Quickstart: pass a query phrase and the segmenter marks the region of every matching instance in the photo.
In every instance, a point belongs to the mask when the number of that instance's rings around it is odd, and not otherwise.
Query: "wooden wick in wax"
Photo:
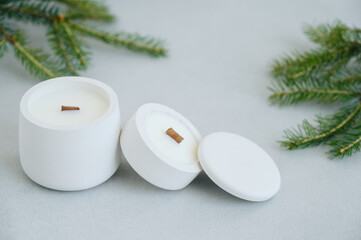
[[[61,111],[78,110],[80,110],[80,108],[76,106],[63,106],[65,105],[61,106]]]
[[[166,132],[167,135],[174,139],[177,143],[181,143],[184,139],[183,137],[176,132],[173,128],[169,128]]]

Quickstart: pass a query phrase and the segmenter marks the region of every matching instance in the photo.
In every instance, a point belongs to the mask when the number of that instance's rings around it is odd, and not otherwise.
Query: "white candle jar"
[[[197,129],[183,116],[174,110],[163,105],[153,103],[149,103],[140,107],[127,123],[121,135],[121,146],[123,154],[136,172],[149,182],[164,189],[173,190],[181,189],[188,185],[202,170],[197,158],[197,153],[198,143],[201,139],[201,136]],[[184,137],[184,141],[180,144],[170,138],[165,134],[166,130],[171,127]]]
[[[121,122],[117,95],[110,87],[103,83],[95,80],[83,77],[61,77],[39,83],[27,91],[22,98],[20,105],[19,134],[19,147],[21,164],[26,174],[35,182],[45,187],[58,190],[71,191],[87,189],[95,186],[107,180],[118,168],[120,159],[119,138],[121,127]],[[78,111],[61,111],[62,105],[79,107]]]

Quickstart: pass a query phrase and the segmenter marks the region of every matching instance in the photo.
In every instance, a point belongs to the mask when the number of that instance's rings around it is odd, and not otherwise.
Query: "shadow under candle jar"
[[[117,94],[107,85],[96,80],[82,77],[62,77],[45,81],[34,86],[25,93],[20,104],[19,139],[20,161],[25,172],[32,180],[41,185],[56,190],[70,191],[88,189],[104,182],[118,169],[120,159],[119,138],[121,124]]]

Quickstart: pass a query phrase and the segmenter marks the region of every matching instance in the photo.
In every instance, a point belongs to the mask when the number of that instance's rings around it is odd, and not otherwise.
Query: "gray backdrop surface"
[[[267,98],[270,93],[267,89],[271,80],[268,72],[272,59],[292,49],[306,50],[313,46],[302,33],[301,27],[306,23],[314,24],[339,19],[348,24],[361,26],[360,1],[316,1],[312,0],[296,1],[204,1],[173,1],[147,0],[125,1],[107,0],[113,12],[120,18],[118,22],[105,28],[112,31],[122,29],[161,37],[167,40],[170,53],[168,58],[155,59],[123,50],[118,50],[94,41],[88,41],[94,51],[92,65],[83,75],[100,80],[111,86],[119,94],[120,110],[124,124],[142,103],[157,102],[171,106],[189,118],[203,135],[222,130],[240,134],[258,143],[273,157],[281,172],[282,184],[279,194],[268,202],[252,203],[235,198],[219,188],[202,172],[187,188],[179,191],[165,191],[152,186],[137,175],[123,159],[117,172],[104,184],[89,190],[77,192],[59,192],[46,189],[32,182],[21,169],[18,150],[18,118],[20,98],[25,91],[38,82],[27,73],[14,58],[11,51],[0,60],[0,239],[222,239],[361,239],[361,154],[342,160],[329,160],[325,154],[328,149],[324,147],[292,152],[281,149],[276,141],[282,138],[282,130],[318,113],[328,113],[336,110],[334,106],[313,106],[305,105],[281,108],[269,105]],[[27,25],[26,29],[36,46],[49,48],[42,35],[46,32],[43,27]]]

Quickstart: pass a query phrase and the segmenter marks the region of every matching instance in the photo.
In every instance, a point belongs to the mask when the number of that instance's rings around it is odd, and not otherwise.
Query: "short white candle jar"
[[[19,147],[21,164],[26,174],[35,182],[45,187],[58,190],[71,191],[87,189],[95,186],[107,180],[118,168],[120,159],[119,138],[121,127],[121,122],[117,95],[110,87],[103,83],[95,80],[83,77],[61,77],[39,83],[27,91],[22,98],[20,105],[19,134]],[[62,105],[80,107],[75,111],[61,111]]]
[[[164,189],[173,190],[181,189],[188,185],[202,170],[197,157],[198,142],[201,140],[201,136],[197,129],[182,115],[170,108],[160,104],[148,103],[140,107],[127,123],[122,133],[121,140],[122,151],[129,163],[137,173],[149,182]],[[171,127],[175,129],[185,139],[179,144],[164,133]]]

